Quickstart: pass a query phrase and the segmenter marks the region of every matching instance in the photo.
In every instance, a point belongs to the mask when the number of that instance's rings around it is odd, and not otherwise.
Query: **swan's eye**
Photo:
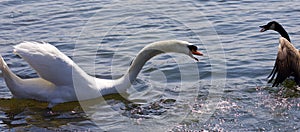
[[[186,47],[188,47],[190,51],[197,51],[199,49],[195,46],[193,45],[189,45]]]
[[[188,47],[190,51],[193,55],[197,55],[202,56],[204,55],[199,51],[198,52],[198,48],[196,46],[192,45],[188,45]],[[199,60],[194,57],[197,61]]]

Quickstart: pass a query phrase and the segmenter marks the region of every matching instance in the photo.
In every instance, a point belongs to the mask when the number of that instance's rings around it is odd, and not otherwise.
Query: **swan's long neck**
[[[148,60],[155,56],[159,54],[171,52],[184,53],[187,51],[184,51],[182,47],[176,45],[174,41],[165,41],[167,42],[153,43],[143,48],[138,54],[131,64],[131,65],[125,74],[119,79],[113,81],[113,84],[115,88],[118,92],[122,92],[126,91],[126,89],[130,87],[132,82],[134,81],[144,65]]]
[[[277,31],[279,33],[280,33],[281,36],[285,38],[290,42],[291,42],[288,34],[284,28],[279,24],[278,24],[276,29],[274,30]]]
[[[134,81],[141,70],[145,63],[153,57],[159,54],[164,53],[163,51],[151,49],[145,49],[141,51],[133,61],[131,65],[127,71],[127,72],[124,76],[124,77],[128,77],[129,81],[132,83]]]

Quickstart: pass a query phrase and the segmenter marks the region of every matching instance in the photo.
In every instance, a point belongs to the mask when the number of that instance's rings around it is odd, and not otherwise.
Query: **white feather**
[[[189,43],[184,41],[172,40],[168,41],[162,41],[153,43],[141,50],[124,76],[116,80],[101,79],[90,76],[86,73],[68,57],[51,44],[34,42],[24,42],[14,46],[14,53],[22,57],[36,71],[40,78],[22,79],[18,77],[18,76],[11,72],[8,66],[0,55],[0,69],[2,70],[3,76],[8,87],[12,93],[16,98],[23,98],[32,99],[49,102],[49,106],[52,106],[58,103],[66,102],[70,101],[83,100],[95,98],[105,95],[120,92],[125,92],[128,87],[130,87],[132,81],[134,81],[137,75],[146,61],[147,61],[154,56],[166,52],[174,52],[181,53],[191,56],[191,52],[188,48]],[[156,52],[159,50],[164,50],[161,52]]]
[[[72,69],[78,66],[68,57],[64,54],[60,52],[57,48],[52,45],[47,43],[28,42],[24,42],[16,46],[14,46],[14,53],[20,56],[26,61],[27,61],[32,68],[37,72],[40,77],[53,83],[57,85],[69,85],[73,83],[71,78],[72,74]]]

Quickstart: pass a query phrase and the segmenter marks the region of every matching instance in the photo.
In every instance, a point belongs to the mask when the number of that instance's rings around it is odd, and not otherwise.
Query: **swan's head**
[[[197,61],[200,61],[195,57],[193,55],[203,56],[203,54],[199,51],[198,50],[198,49],[195,45],[189,44],[187,46],[189,50],[188,55]]]
[[[276,31],[278,26],[280,26],[280,24],[279,23],[275,21],[272,21],[270,22],[266,25],[260,26],[258,27],[263,28],[259,31],[262,32],[269,30],[275,30]]]
[[[166,40],[168,41],[163,41],[155,42],[154,44],[150,45],[151,49],[159,50],[159,51],[163,53],[170,52],[182,53],[187,55],[196,60],[197,61],[199,60],[195,57],[192,55],[203,56],[203,54],[199,51],[198,50],[197,46],[194,45],[186,41],[176,40]]]

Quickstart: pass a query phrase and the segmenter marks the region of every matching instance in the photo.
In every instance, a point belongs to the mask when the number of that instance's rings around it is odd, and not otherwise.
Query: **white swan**
[[[13,73],[9,68],[2,57],[0,55],[0,68],[2,71],[7,86],[15,98],[31,99],[48,102],[50,108],[59,103],[72,101],[92,99],[101,96],[114,93],[122,92],[126,92],[126,89],[131,86],[131,82],[135,80],[138,74],[145,63],[154,56],[162,53],[175,52],[185,54],[197,60],[193,55],[202,55],[202,52],[197,51],[197,47],[185,41],[175,40],[169,40],[165,41],[160,41],[149,44],[140,51],[123,77],[115,80],[103,79],[96,78],[89,75],[85,72],[68,57],[57,49],[57,48],[48,43],[28,42],[24,42],[15,46],[14,53],[22,57],[38,74],[40,78],[22,79]],[[76,84],[76,93],[74,87]]]

